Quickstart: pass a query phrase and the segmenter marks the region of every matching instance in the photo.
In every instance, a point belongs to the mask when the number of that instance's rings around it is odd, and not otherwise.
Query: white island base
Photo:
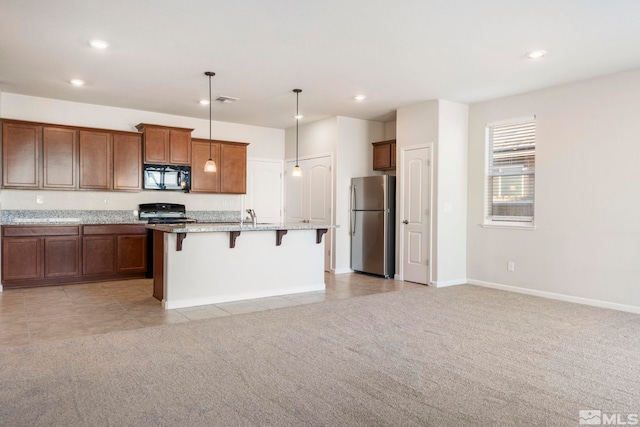
[[[308,229],[291,229],[285,230],[245,228],[234,231],[219,227],[206,232],[199,228],[172,229],[165,226],[149,226],[154,230],[154,251],[162,250],[163,258],[158,260],[158,254],[154,252],[154,263],[161,262],[162,266],[154,266],[154,296],[158,297],[158,287],[162,286],[161,299],[164,309],[171,309],[312,291],[324,290],[324,241],[317,243],[324,230],[319,233],[316,227]],[[156,242],[158,238],[163,240],[163,249]],[[282,244],[276,244],[279,236]]]

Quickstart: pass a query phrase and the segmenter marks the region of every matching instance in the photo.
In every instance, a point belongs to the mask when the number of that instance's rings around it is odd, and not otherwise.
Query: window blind
[[[487,138],[488,160],[486,180],[485,218],[487,222],[503,221],[508,222],[533,222],[534,216],[535,148],[535,118],[529,118],[487,125]]]

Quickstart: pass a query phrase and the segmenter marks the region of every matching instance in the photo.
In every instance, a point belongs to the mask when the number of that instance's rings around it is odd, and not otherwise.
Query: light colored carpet
[[[287,308],[0,350],[0,426],[233,426],[265,425],[282,426],[322,425],[331,426],[567,425],[578,426],[578,410],[589,409],[627,413],[640,411],[640,316],[631,314],[469,286],[440,289],[423,288]]]

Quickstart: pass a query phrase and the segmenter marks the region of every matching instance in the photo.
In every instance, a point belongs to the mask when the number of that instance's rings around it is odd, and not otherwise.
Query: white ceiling
[[[159,112],[208,119],[208,108],[197,101],[208,98],[208,83],[204,71],[214,71],[213,94],[241,98],[233,104],[213,104],[214,120],[280,128],[294,125],[295,99],[292,89],[301,87],[300,108],[306,122],[337,115],[383,121],[393,120],[397,108],[436,98],[470,103],[640,67],[640,1],[629,0],[182,0],[0,0],[0,89],[5,92]],[[91,48],[87,42],[94,38],[107,40],[112,46],[103,52]],[[524,55],[535,49],[547,49],[548,56],[535,62]],[[78,89],[68,84],[70,78],[86,79],[87,85]],[[361,103],[352,99],[359,92],[369,96]]]

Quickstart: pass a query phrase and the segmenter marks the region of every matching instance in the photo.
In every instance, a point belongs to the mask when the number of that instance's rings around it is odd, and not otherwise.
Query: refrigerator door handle
[[[351,194],[351,224],[350,231],[352,236],[355,235],[355,225],[356,220],[355,211],[356,205],[355,207],[356,186],[352,184],[351,189],[352,189]]]

